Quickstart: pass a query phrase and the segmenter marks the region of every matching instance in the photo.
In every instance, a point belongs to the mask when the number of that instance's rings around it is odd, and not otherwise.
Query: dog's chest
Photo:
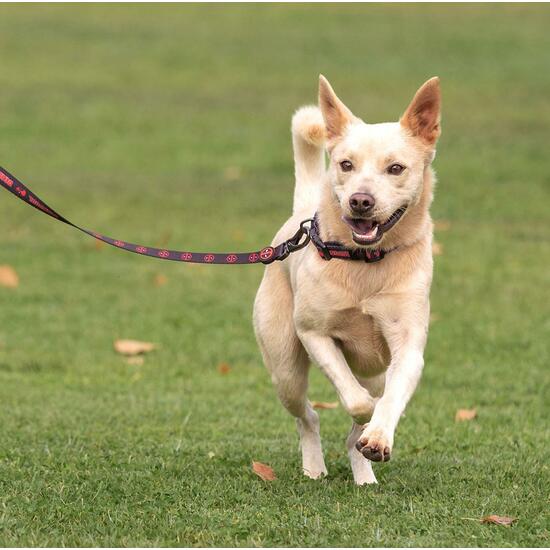
[[[390,361],[389,349],[378,325],[373,317],[364,313],[361,307],[352,307],[350,308],[333,312],[329,321],[331,335],[339,344],[345,356],[352,371],[359,375],[371,375],[376,374],[386,369]]]
[[[369,376],[386,369],[390,359],[389,350],[378,323],[369,312],[368,304],[384,287],[384,279],[378,275],[378,270],[369,269],[367,273],[360,265],[345,263],[336,263],[327,265],[323,271],[316,269],[307,269],[295,280],[294,291],[295,319],[299,330],[311,330],[332,338],[339,346],[345,355],[349,365],[356,374]]]
[[[341,293],[335,294],[327,292],[312,303],[308,304],[309,326],[315,326],[316,330],[332,338],[342,350],[351,369],[358,375],[371,376],[386,369],[390,361],[390,355],[388,347],[378,324],[365,307],[365,302],[360,295],[352,296]]]

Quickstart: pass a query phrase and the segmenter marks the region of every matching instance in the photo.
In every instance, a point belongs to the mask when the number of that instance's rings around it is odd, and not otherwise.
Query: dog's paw
[[[388,462],[391,457],[392,444],[390,440],[386,435],[383,430],[377,429],[369,430],[368,427],[361,436],[356,444],[357,450],[362,453],[365,458],[375,462]]]

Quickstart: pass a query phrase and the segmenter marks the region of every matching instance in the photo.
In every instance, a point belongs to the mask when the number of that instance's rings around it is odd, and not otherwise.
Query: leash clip
[[[303,248],[310,242],[310,227],[305,226],[308,223],[312,223],[313,219],[310,218],[302,221],[298,230],[292,237],[283,243],[281,252],[277,258],[277,260],[285,260],[290,254]],[[302,239],[303,235],[306,238]]]

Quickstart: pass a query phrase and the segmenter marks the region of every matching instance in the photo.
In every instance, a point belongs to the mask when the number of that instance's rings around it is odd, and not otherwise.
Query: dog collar
[[[316,213],[310,226],[309,234],[311,241],[317,249],[321,258],[328,261],[333,258],[351,260],[363,261],[367,263],[374,263],[382,260],[386,254],[396,249],[395,248],[386,250],[384,249],[347,248],[337,241],[323,241],[320,236],[318,214]]]

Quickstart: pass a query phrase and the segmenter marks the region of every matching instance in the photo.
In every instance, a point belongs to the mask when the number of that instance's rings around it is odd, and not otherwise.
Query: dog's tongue
[[[364,234],[369,233],[373,228],[375,224],[376,223],[372,220],[360,219],[354,219],[353,224],[355,229],[357,233]]]

